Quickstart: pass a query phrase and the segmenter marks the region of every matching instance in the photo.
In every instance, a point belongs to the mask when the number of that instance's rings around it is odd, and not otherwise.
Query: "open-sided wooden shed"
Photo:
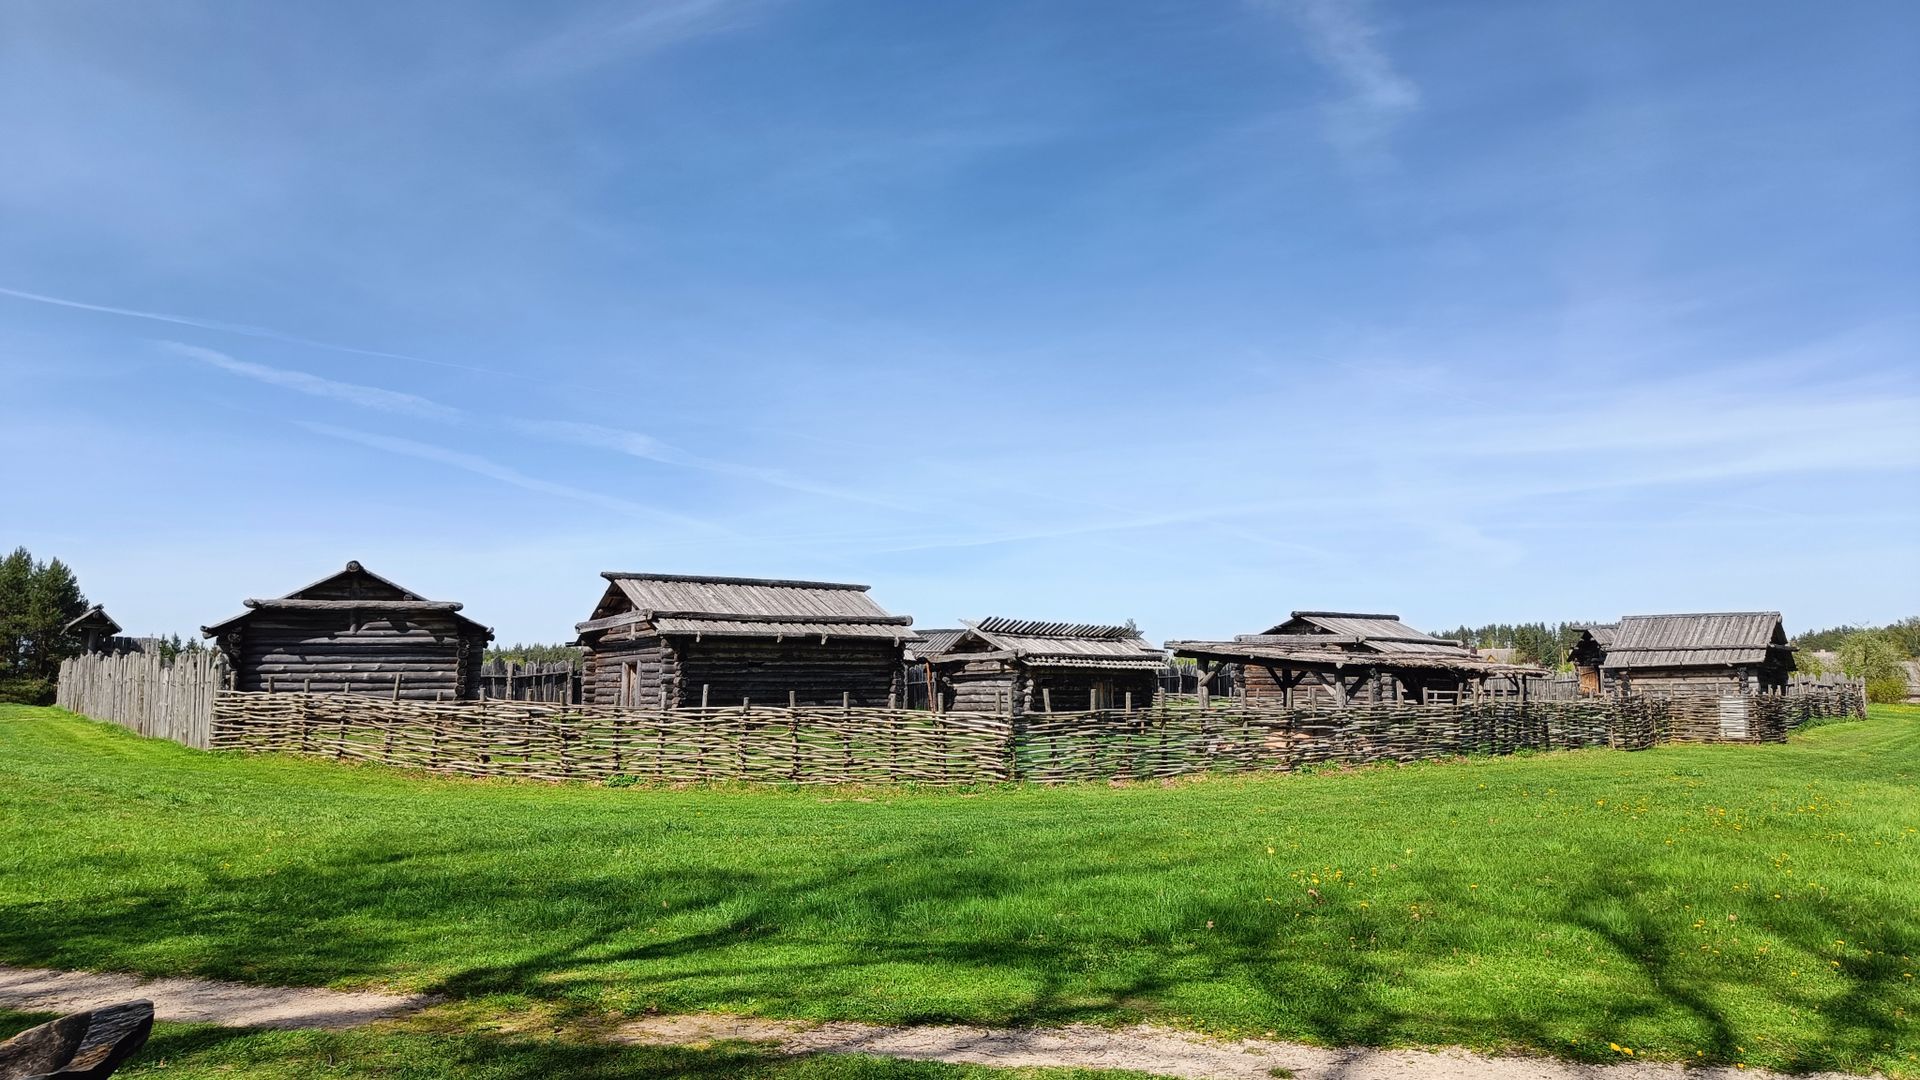
[[[1575,647],[1575,664],[1596,660],[1604,687],[1630,691],[1683,690],[1753,693],[1784,688],[1794,668],[1793,652],[1779,612],[1735,612],[1623,616],[1609,641],[1585,635]]]
[[[1197,660],[1205,678],[1222,664],[1238,664],[1247,700],[1294,706],[1317,699],[1345,706],[1356,702],[1457,700],[1458,695],[1491,685],[1522,693],[1525,679],[1547,674],[1541,669],[1486,660],[1462,642],[1434,637],[1403,623],[1397,615],[1319,611],[1295,611],[1288,620],[1259,634],[1239,635],[1231,641],[1177,641],[1167,643],[1176,655]]]
[[[202,629],[229,661],[236,688],[245,691],[299,691],[376,694],[425,701],[471,697],[477,695],[477,673],[493,631],[461,614],[461,603],[429,600],[351,561],[341,571],[278,598],[245,600],[246,612]]]
[[[774,705],[897,704],[903,684],[903,649],[916,640],[909,617],[891,615],[870,598],[866,585],[773,579],[606,572],[608,586],[589,620],[576,625],[584,655],[582,691],[586,703],[662,709],[685,705],[738,705],[745,701]]]
[[[1151,704],[1167,655],[1145,642],[1135,627],[1017,620],[996,617],[965,623],[965,629],[938,653],[922,653],[932,673],[940,709],[948,711],[1012,712],[1073,711]]]

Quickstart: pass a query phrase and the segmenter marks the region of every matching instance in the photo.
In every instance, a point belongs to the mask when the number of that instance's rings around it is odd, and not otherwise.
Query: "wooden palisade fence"
[[[117,654],[88,654],[62,662],[55,703],[63,709],[99,720],[117,724],[143,735],[167,739],[204,750],[212,745],[215,702],[228,683],[228,668],[219,653],[210,650],[182,653],[169,663],[156,651]]]
[[[1587,747],[1641,748],[1681,741],[1778,742],[1792,727],[1818,717],[1861,714],[1865,701],[1857,686],[1833,686],[1759,695],[1621,696],[1545,702],[1502,698],[1452,705],[1379,704],[1353,707],[1165,706],[1020,716],[857,707],[735,707],[653,710],[511,701],[425,703],[336,694],[221,693],[214,704],[212,748],[294,752],[459,774],[558,780],[627,778],[668,783],[731,781],[809,784],[860,783],[969,784],[1025,780],[1055,782],[1118,778],[1155,779],[1209,771],[1286,771],[1312,766]]]

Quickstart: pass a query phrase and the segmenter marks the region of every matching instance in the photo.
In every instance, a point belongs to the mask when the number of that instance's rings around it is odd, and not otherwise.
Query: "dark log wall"
[[[420,701],[450,700],[471,694],[476,683],[471,675],[484,650],[484,638],[464,631],[452,614],[383,614],[347,611],[261,612],[246,621],[227,643],[237,689],[245,691],[278,690],[393,695],[397,675],[401,698]]]
[[[1131,693],[1133,706],[1144,709],[1152,704],[1159,684],[1155,671],[1107,671],[1083,668],[1030,668],[1020,664],[997,661],[978,661],[964,664],[948,664],[935,669],[941,684],[943,710],[961,712],[1006,712],[1010,707],[1015,715],[1044,713],[1049,707],[1056,712],[1084,711],[1094,708],[1123,709]],[[1097,687],[1100,701],[1093,701]]]
[[[672,702],[679,671],[678,657],[663,639],[651,633],[637,633],[631,628],[618,628],[601,636],[589,646],[584,659],[582,682],[583,703],[658,709]],[[622,700],[623,671],[630,663],[635,668],[633,701]]]
[[[935,667],[935,676],[941,686],[941,709],[950,712],[1007,712],[1010,702],[1017,708],[1019,701],[1018,677],[1008,666],[998,661],[981,661],[965,664],[951,664]]]
[[[1352,696],[1355,702],[1421,702],[1428,691],[1454,693],[1472,686],[1472,680],[1446,670],[1404,670],[1396,673],[1384,673],[1362,685]],[[1270,670],[1262,664],[1242,664],[1241,676],[1244,698],[1251,703],[1281,706],[1285,700],[1285,690],[1273,675],[1276,671],[1283,675],[1298,675],[1304,668],[1296,665],[1290,669],[1277,664]],[[1313,694],[1325,702],[1333,700],[1331,689],[1309,672],[1294,685],[1294,703],[1304,706]],[[1336,672],[1329,667],[1325,672],[1330,679],[1341,673],[1350,685],[1355,671]]]
[[[1154,672],[1131,671],[1105,671],[1081,668],[1028,668],[1023,671],[1021,706],[1026,713],[1044,713],[1050,704],[1052,712],[1082,711],[1098,708],[1115,709],[1124,707],[1129,691],[1136,708],[1144,708],[1152,703],[1157,685],[1157,677]],[[1099,692],[1099,701],[1094,701],[1096,687]]]
[[[903,648],[892,641],[861,639],[788,639],[780,642],[769,638],[709,637],[699,640],[677,637],[669,640],[679,659],[679,704],[699,706],[704,685],[712,705],[738,705],[743,699],[772,706],[786,706],[791,692],[798,704],[839,705],[846,693],[854,705],[885,706],[899,694]]]
[[[1763,688],[1760,669],[1752,666],[1731,667],[1729,666],[1687,668],[1615,670],[1609,673],[1610,681],[1631,692],[1648,693],[1673,692],[1708,692],[1731,693],[1757,692]],[[1770,689],[1785,683],[1783,678],[1779,683],[1769,683],[1765,688]]]

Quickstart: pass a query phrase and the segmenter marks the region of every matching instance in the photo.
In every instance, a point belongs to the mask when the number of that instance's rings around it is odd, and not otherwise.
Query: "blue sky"
[[[857,580],[924,627],[985,615],[1137,622],[1154,638],[1253,632],[1302,607],[1396,611],[1419,625],[1778,607],[1794,630],[1920,611],[1920,7],[1906,3],[1198,2],[903,3],[844,0],[608,0],[584,4],[0,2],[0,451],[10,463],[0,541],[63,557],[131,632],[188,631],[357,559],[520,640],[559,640],[592,609],[604,568]]]

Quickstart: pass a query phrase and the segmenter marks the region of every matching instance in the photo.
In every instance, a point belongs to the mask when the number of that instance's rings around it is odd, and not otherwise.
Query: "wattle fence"
[[[1642,749],[1669,742],[1780,742],[1791,728],[1818,717],[1863,715],[1864,701],[1851,687],[1799,694],[1630,696],[1535,702],[1509,698],[1457,705],[1377,705],[1287,709],[1230,704],[1207,708],[1172,706],[1017,716],[850,707],[739,707],[654,711],[530,702],[417,703],[347,695],[222,694],[215,704],[214,749],[293,752],[458,774],[553,780],[636,780],[665,783],[729,781],[793,784],[904,783],[951,785],[1020,781],[1150,780],[1204,772],[1290,771],[1317,766],[1592,747]]]
[[[63,665],[58,701],[64,709],[208,750],[289,752],[454,774],[554,780],[811,784],[886,783],[957,785],[1019,781],[1151,780],[1204,772],[1292,771],[1319,766],[1592,747],[1640,749],[1671,742],[1780,742],[1792,728],[1819,718],[1864,715],[1864,690],[1858,682],[1794,685],[1785,693],[1636,695],[1540,700],[1500,697],[1447,705],[1381,704],[1282,708],[1228,700],[1205,707],[1174,701],[1139,708],[1016,715],[854,707],[736,707],[655,711],[517,700],[422,702],[350,694],[232,692],[217,653],[189,653],[168,666],[157,655],[89,656]]]

